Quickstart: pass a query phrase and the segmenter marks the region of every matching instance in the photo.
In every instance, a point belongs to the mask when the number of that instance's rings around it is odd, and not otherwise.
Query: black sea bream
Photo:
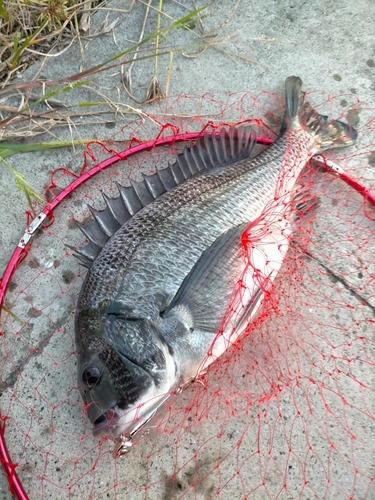
[[[277,141],[258,156],[252,155],[255,139],[250,129],[241,127],[221,131],[220,135],[207,135],[181,154],[173,165],[150,176],[128,188],[120,188],[120,197],[113,199],[106,198],[107,208],[101,212],[93,212],[95,221],[82,228],[90,240],[87,246],[77,250],[79,258],[90,268],[80,294],[76,315],[76,341],[78,356],[78,384],[96,435],[129,436],[147,420],[169,394],[206,370],[239,336],[258,309],[266,291],[277,274],[286,252],[294,220],[290,202],[295,184],[302,169],[315,153],[326,149],[355,144],[356,132],[346,125],[319,115],[305,102],[299,77],[291,77],[286,80],[286,112],[282,131]],[[233,305],[231,315],[227,314],[229,302]],[[236,295],[236,283],[243,285]]]

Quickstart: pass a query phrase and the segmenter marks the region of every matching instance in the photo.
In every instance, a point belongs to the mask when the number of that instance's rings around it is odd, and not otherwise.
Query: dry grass
[[[104,5],[105,1],[100,2],[87,0],[0,0],[0,82],[4,86],[18,74],[23,71],[37,58],[45,55],[57,47],[61,47],[63,51],[78,37],[88,31],[91,13]]]
[[[205,9],[197,9],[176,20],[167,17],[169,24],[161,28],[162,1],[159,0],[159,13],[156,28],[151,34],[145,36],[145,29],[149,8],[156,9],[151,4],[153,0],[148,0],[148,5],[139,41],[132,46],[95,66],[76,74],[71,75],[59,80],[44,81],[36,76],[32,81],[12,81],[13,77],[26,68],[29,63],[37,57],[51,57],[58,58],[77,38],[82,48],[82,41],[111,32],[115,23],[109,26],[105,25],[93,34],[89,34],[90,14],[94,11],[93,3],[82,3],[69,7],[65,2],[77,0],[43,0],[48,2],[63,2],[64,10],[56,9],[56,3],[53,10],[44,11],[39,3],[37,9],[27,11],[28,19],[24,18],[21,9],[25,7],[25,3],[34,0],[20,0],[17,22],[12,17],[9,3],[6,12],[3,5],[10,0],[0,0],[2,37],[7,40],[1,52],[3,60],[1,62],[3,82],[0,86],[0,141],[9,140],[41,134],[58,125],[77,125],[74,116],[97,116],[103,113],[103,107],[110,112],[119,113],[124,106],[111,102],[104,94],[100,94],[100,102],[79,103],[71,107],[59,100],[59,96],[79,86],[89,87],[93,79],[101,72],[115,68],[127,66],[128,70],[123,77],[123,85],[131,97],[131,70],[134,63],[152,57],[155,61],[155,70],[148,92],[143,102],[157,99],[163,95],[157,80],[157,60],[160,55],[168,54],[171,62],[174,51],[183,51],[187,47],[159,47],[159,36],[164,36],[172,29],[184,27],[188,29],[192,19]],[[20,26],[25,22],[40,21],[36,28],[25,28],[25,35],[21,40],[15,32],[16,26]],[[21,96],[21,103],[17,107],[3,104],[11,96]],[[36,105],[45,103],[49,109],[41,113],[36,112]],[[136,0],[132,0],[128,9],[121,9],[122,13],[129,12],[133,7]],[[108,10],[103,1],[95,8]],[[81,112],[84,107],[89,108],[88,112]],[[127,106],[126,112],[131,112],[131,106]],[[94,86],[89,89],[98,94]],[[202,47],[201,40],[196,46]],[[38,97],[34,96],[39,87]],[[29,124],[30,128],[26,130],[25,125]],[[29,18],[34,11],[34,18]],[[81,33],[86,29],[86,34]]]
[[[173,55],[178,52],[186,57],[197,57],[207,49],[218,50],[243,62],[254,64],[253,58],[230,52],[226,47],[231,43],[240,46],[243,42],[236,40],[235,34],[228,35],[223,32],[230,21],[233,11],[228,16],[227,20],[210,32],[205,31],[202,20],[210,14],[206,7],[190,12],[180,1],[172,0],[183,16],[177,20],[166,14],[162,0],[129,0],[125,9],[106,7],[107,0],[0,0],[0,160],[21,152],[49,149],[63,146],[55,129],[63,126],[72,130],[82,125],[87,126],[108,120],[108,114],[120,115],[140,113],[139,105],[167,95],[173,66]],[[59,58],[77,40],[82,50],[85,42],[95,37],[113,32],[116,22],[109,25],[105,23],[94,33],[90,33],[90,19],[93,12],[100,9],[118,11],[127,14],[142,5],[146,7],[138,41],[128,48],[91,68],[58,80],[42,80],[37,75],[30,82],[15,78],[37,59]],[[120,69],[123,88],[135,102],[135,107],[120,101],[120,93],[116,103],[107,97],[104,89],[99,89],[93,81],[99,73],[112,69],[116,72]],[[154,58],[154,70],[146,89],[143,100],[136,100],[132,90],[132,67],[147,58]],[[87,88],[98,97],[92,102],[80,102],[70,106],[71,99],[60,100],[62,96],[78,87]],[[169,45],[166,36],[170,30],[184,28],[189,34],[189,43],[181,46]],[[158,58],[163,55],[170,57],[165,88],[161,88],[158,78]],[[50,135],[51,143],[20,145],[18,140],[33,137],[46,133]],[[26,194],[35,198],[31,188],[13,170],[17,186],[21,188],[19,178]],[[156,27],[149,19],[149,12],[157,13]],[[74,146],[86,140],[73,140],[69,143]],[[242,0],[238,0],[235,11]],[[187,40],[183,34],[180,40]],[[87,141],[93,140],[88,136]]]
[[[172,47],[159,49],[159,36],[165,37],[170,30],[180,28],[188,28],[191,21],[203,9],[197,9],[177,20],[168,19],[169,24],[161,28],[162,0],[158,0],[159,3],[156,30],[145,36],[145,28],[148,14],[147,10],[139,42],[93,67],[58,80],[42,80],[36,75],[32,81],[12,80],[36,58],[59,57],[77,38],[82,48],[82,41],[113,31],[114,25],[105,24],[94,34],[89,33],[90,15],[95,9],[105,8],[105,0],[96,6],[91,1],[79,2],[75,0],[14,0],[0,0],[1,57],[0,72],[0,148],[0,163],[13,173],[16,185],[25,195],[31,211],[33,200],[38,199],[38,194],[20,173],[4,159],[17,153],[42,150],[85,143],[94,140],[90,138],[62,142],[53,129],[63,126],[69,127],[71,131],[81,125],[90,125],[101,122],[101,115],[105,115],[104,121],[108,120],[108,113],[119,114],[140,113],[140,110],[122,102],[114,102],[105,95],[105,90],[99,89],[93,82],[99,72],[130,65],[127,91],[131,96],[131,65],[135,60],[140,61],[151,57],[155,60],[154,74],[146,100],[155,100],[163,95],[157,79],[157,58],[163,54],[169,54],[172,62],[172,52],[179,49]],[[76,103],[68,106],[59,98],[64,94],[78,87],[87,88],[99,98],[94,101]],[[19,144],[19,139],[30,138],[47,132],[53,141],[45,143]],[[121,9],[122,13],[131,11],[136,1],[131,0],[128,10]],[[21,97],[21,103],[16,106],[11,103],[10,97],[17,100]],[[44,104],[46,110],[40,111],[40,104]],[[152,0],[148,0],[149,10],[152,6]]]
[[[210,15],[206,8],[190,11],[176,0],[183,17],[177,21],[164,12],[162,0],[129,0],[125,9],[112,9],[106,6],[107,0],[93,2],[89,0],[0,0],[0,92],[0,141],[11,141],[26,137],[31,137],[48,132],[57,127],[87,124],[88,117],[100,122],[100,115],[107,113],[130,113],[135,112],[131,106],[113,102],[102,93],[96,101],[68,106],[60,99],[61,95],[81,85],[98,94],[95,84],[89,85],[99,72],[120,68],[123,88],[138,105],[167,95],[173,64],[173,54],[177,52],[186,57],[197,57],[207,49],[219,50],[228,56],[250,64],[255,63],[252,57],[230,52],[226,47],[231,43],[240,48],[242,42],[233,35],[225,35],[224,30],[230,21],[233,11],[229,14],[227,19],[213,31],[206,33],[201,20]],[[83,42],[113,31],[115,24],[102,26],[95,34],[90,33],[90,16],[96,10],[117,10],[128,13],[142,4],[146,7],[138,41],[131,47],[92,68],[59,80],[45,82],[36,76],[32,81],[13,79],[37,58],[59,58],[77,39],[83,51]],[[154,70],[143,99],[137,100],[132,91],[132,70],[134,63],[154,57]],[[193,44],[178,47],[167,45],[165,38],[169,30],[182,27],[193,36]],[[169,62],[166,86],[161,88],[158,78],[158,56],[169,55]],[[157,14],[156,30],[147,35],[153,27],[149,20],[150,11]],[[16,106],[9,103],[9,96],[21,97],[21,103]],[[48,105],[42,113],[37,104]],[[238,0],[235,10],[241,4]]]

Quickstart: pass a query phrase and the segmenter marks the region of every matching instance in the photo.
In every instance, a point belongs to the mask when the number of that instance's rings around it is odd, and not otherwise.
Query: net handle
[[[178,142],[197,140],[205,135],[206,131],[205,129],[200,132],[194,133],[179,134],[160,138],[137,145],[119,153],[101,162],[97,165],[86,172],[76,179],[52,200],[32,222],[25,232],[9,261],[3,276],[0,281],[0,316],[1,318],[2,307],[9,282],[18,265],[26,256],[31,245],[30,242],[34,233],[42,224],[45,218],[50,215],[55,208],[68,196],[76,189],[103,170],[133,155],[159,146],[168,145]],[[18,464],[12,462],[9,452],[6,445],[5,434],[5,420],[0,413],[0,418],[3,422],[0,427],[0,460],[4,471],[8,479],[10,490],[17,500],[27,500],[29,499],[16,472],[16,468]],[[375,195],[371,194],[369,190],[345,173],[332,170],[332,168],[327,168],[328,171],[336,174],[345,182],[362,195],[364,199],[368,201],[375,206]],[[257,136],[256,141],[258,144],[267,145],[273,144],[274,140],[267,138]],[[219,135],[219,132],[212,133]]]

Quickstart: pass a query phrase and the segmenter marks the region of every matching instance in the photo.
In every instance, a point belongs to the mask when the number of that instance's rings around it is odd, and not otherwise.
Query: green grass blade
[[[11,69],[15,69],[17,67],[19,59],[23,51],[30,45],[32,41],[44,28],[47,23],[46,19],[31,35],[25,38],[24,42],[20,45],[19,46],[18,39],[15,38],[15,52],[10,62],[11,68]]]
[[[0,15],[5,21],[9,21],[9,16],[3,4],[3,0],[0,0]]]
[[[27,200],[30,209],[34,214],[34,208],[32,204],[32,199],[34,199],[41,203],[45,204],[45,201],[37,192],[26,180],[23,175],[13,168],[5,159],[0,156],[0,160],[7,166],[14,176],[15,181],[17,188],[21,190],[25,196]]]
[[[79,80],[75,82],[69,84],[61,89],[55,89],[52,87],[47,93],[43,94],[40,98],[24,108],[23,111],[28,111],[35,107],[36,105],[46,101],[47,100],[66,92],[68,92],[74,89],[90,83],[94,80],[93,78],[85,80]]]
[[[53,141],[44,143],[28,144],[24,145],[18,144],[14,144],[0,143],[0,160],[5,158],[16,154],[29,152],[36,151],[41,151],[59,148],[64,147],[68,147],[74,145],[85,145],[89,142],[93,142],[96,140],[88,138],[89,139],[81,139],[66,141]],[[9,168],[13,171],[12,167]]]
[[[16,321],[23,325],[25,324],[19,317],[8,308],[4,305],[2,305],[2,309],[12,316]]]

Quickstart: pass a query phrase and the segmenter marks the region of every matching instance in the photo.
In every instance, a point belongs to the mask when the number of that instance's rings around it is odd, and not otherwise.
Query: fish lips
[[[90,421],[95,425],[97,421],[108,414],[109,419],[114,411],[114,409],[117,405],[117,400],[113,400],[107,405],[105,407],[101,404],[96,403],[95,401],[90,403],[86,406],[86,413]]]
[[[107,405],[105,406],[94,401],[90,403],[86,406],[86,414],[93,425],[92,430],[93,435],[98,438],[108,435],[110,436],[115,434],[116,427],[120,418],[120,414],[118,412],[117,398],[110,399],[112,400],[106,399]]]
[[[120,418],[116,411],[116,410],[120,397],[116,389],[112,386],[106,384],[105,386],[98,386],[94,387],[89,390],[85,389],[81,390],[82,397],[86,404],[86,413],[93,426],[93,431],[95,435],[101,435],[111,433],[110,427],[114,427],[116,418]],[[104,431],[107,427],[107,432]]]
[[[115,431],[120,418],[119,414],[116,410],[116,405],[114,407],[99,415],[97,419],[93,423],[93,427],[92,432],[94,437],[98,438],[112,434],[115,434]]]

